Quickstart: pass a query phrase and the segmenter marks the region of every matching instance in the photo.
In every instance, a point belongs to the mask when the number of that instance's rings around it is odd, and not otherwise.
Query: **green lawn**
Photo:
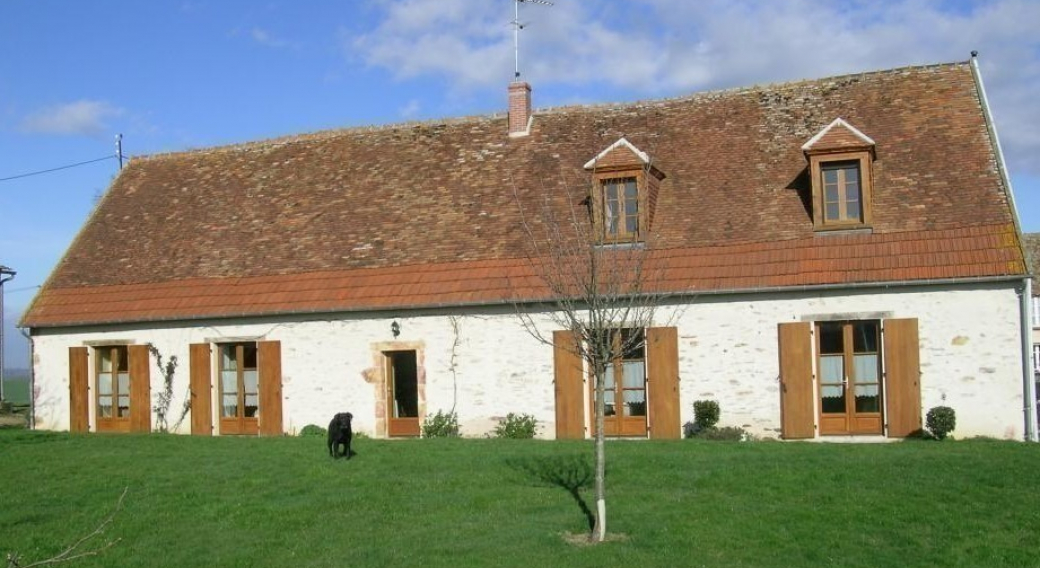
[[[77,561],[76,566],[264,567],[505,566],[831,567],[836,566],[1040,566],[1040,510],[1036,496],[1040,445],[994,441],[932,442],[852,445],[788,443],[622,442],[608,443],[609,531],[625,538],[594,547],[572,545],[563,537],[588,529],[581,507],[564,488],[535,479],[591,458],[591,443],[496,440],[357,441],[354,460],[331,460],[320,438],[197,438],[165,435],[135,436],[80,435],[0,429],[0,554],[17,551],[25,563],[51,556],[99,524],[125,487],[130,487],[123,506],[103,537],[122,539],[101,556]],[[589,490],[581,496],[593,506]]]

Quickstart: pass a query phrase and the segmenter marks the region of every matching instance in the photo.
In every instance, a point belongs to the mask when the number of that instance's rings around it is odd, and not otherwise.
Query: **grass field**
[[[587,521],[577,501],[562,486],[541,480],[591,460],[591,443],[499,440],[358,440],[354,460],[330,460],[321,438],[198,438],[166,435],[134,436],[84,435],[0,429],[0,554],[17,551],[24,563],[49,557],[92,530],[112,509],[125,486],[129,488],[123,507],[101,538],[121,540],[100,556],[76,561],[75,566],[265,567],[470,566],[684,566],[730,567],[905,566],[1040,566],[1040,513],[1036,491],[1040,445],[996,441],[918,442],[859,445],[786,443],[622,442],[608,443],[608,531],[623,538],[597,546],[578,546],[564,537],[587,531]],[[593,506],[590,490],[579,495]]]
[[[3,388],[4,400],[16,405],[28,405],[30,401],[29,390],[29,381],[28,377],[5,375]]]

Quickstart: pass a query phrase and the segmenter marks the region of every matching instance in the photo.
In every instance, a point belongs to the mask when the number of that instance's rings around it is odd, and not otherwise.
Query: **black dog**
[[[335,458],[343,456],[350,460],[351,454],[352,428],[351,424],[352,418],[352,414],[348,412],[346,413],[337,413],[330,422],[328,429],[328,438],[327,443],[330,456]],[[338,452],[341,445],[345,447],[342,455]]]

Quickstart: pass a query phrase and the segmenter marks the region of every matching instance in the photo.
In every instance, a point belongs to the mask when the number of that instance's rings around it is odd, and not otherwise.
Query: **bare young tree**
[[[612,362],[645,345],[644,330],[654,325],[657,308],[664,298],[662,285],[663,267],[661,260],[654,255],[645,188],[636,188],[634,178],[603,181],[602,176],[593,175],[594,183],[566,184],[559,190],[544,191],[540,197],[522,196],[514,189],[527,246],[527,265],[533,277],[513,285],[516,311],[526,331],[540,342],[553,345],[553,335],[537,322],[522,302],[534,299],[551,308],[544,314],[555,329],[570,330],[575,342],[567,347],[582,361],[594,379],[595,498],[596,505],[593,541],[603,541],[606,537],[605,438],[605,377]],[[627,192],[636,194],[636,201],[626,203],[625,181],[634,184]],[[644,166],[644,178],[651,175],[651,165]],[[620,189],[604,187],[615,182],[622,184]]]

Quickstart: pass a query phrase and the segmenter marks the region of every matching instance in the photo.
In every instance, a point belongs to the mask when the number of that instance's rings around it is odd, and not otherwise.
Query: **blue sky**
[[[13,326],[118,171],[113,138],[122,132],[124,153],[133,156],[211,146],[319,130],[505,111],[505,89],[513,74],[513,0],[356,0],[345,2],[234,0],[176,0],[122,1],[4,0],[0,10],[0,179],[113,155],[95,163],[45,174],[0,181],[0,263],[19,272],[4,288],[7,367],[27,366],[27,346]],[[533,86],[536,107],[660,98],[700,91],[920,64],[966,60],[976,50],[1010,170],[1025,231],[1040,232],[1040,33],[1040,2],[1033,0],[951,1],[704,0],[555,0],[555,6],[522,5],[521,72]]]

